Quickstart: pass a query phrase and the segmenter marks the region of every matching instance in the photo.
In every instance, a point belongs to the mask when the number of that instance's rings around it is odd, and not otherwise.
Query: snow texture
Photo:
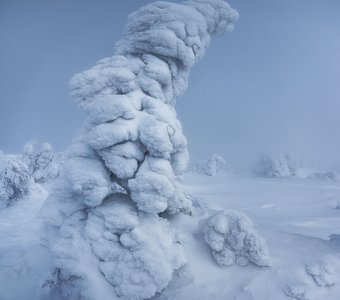
[[[191,213],[192,203],[181,182],[181,175],[187,167],[188,158],[187,143],[174,107],[177,98],[187,88],[190,69],[204,54],[209,44],[211,35],[231,31],[238,15],[227,3],[221,0],[197,0],[182,3],[156,2],[143,7],[129,16],[122,40],[117,43],[115,55],[101,60],[92,68],[74,76],[70,82],[72,95],[76,102],[86,113],[85,125],[65,154],[66,158],[41,214],[47,224],[48,240],[55,257],[56,270],[48,281],[51,285],[50,296],[56,299],[99,299],[94,290],[100,290],[110,299],[116,295],[128,299],[143,299],[152,297],[168,285],[174,272],[186,263],[184,252],[176,232],[169,227],[168,221],[157,214],[162,213],[170,214]]]
[[[29,192],[30,175],[27,167],[25,163],[20,160],[21,159],[14,155],[0,155],[0,209],[7,207],[11,205],[16,201]]]
[[[209,218],[201,222],[201,228],[205,242],[209,245],[212,250],[212,254],[217,264],[224,267],[232,265],[235,263],[239,265],[246,265],[251,262],[260,267],[270,266],[270,255],[265,241],[261,235],[254,229],[252,221],[245,215],[243,213],[231,210],[223,210],[209,217]]]
[[[192,164],[189,168],[190,171],[199,174],[211,176],[214,176],[221,171],[225,170],[226,166],[226,162],[223,157],[219,156],[220,155],[213,154],[208,160],[200,161]]]
[[[284,290],[285,294],[289,297],[293,298],[297,300],[309,300],[313,297],[312,296],[307,285],[302,284],[300,285],[287,285]]]

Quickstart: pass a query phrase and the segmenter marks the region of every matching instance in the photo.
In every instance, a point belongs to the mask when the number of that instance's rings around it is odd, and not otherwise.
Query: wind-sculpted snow
[[[186,198],[178,195],[174,197],[168,195],[181,188],[177,177],[186,167],[188,159],[187,144],[173,106],[177,97],[186,89],[190,69],[196,61],[202,57],[210,41],[210,34],[231,30],[233,22],[237,19],[237,13],[222,1],[190,1],[183,4],[158,2],[145,6],[129,17],[125,30],[124,37],[117,45],[116,55],[99,61],[96,66],[73,77],[71,81],[72,94],[77,102],[87,113],[87,126],[83,141],[97,151],[111,172],[127,186],[133,199],[141,210],[158,213],[167,210],[171,213],[190,210],[190,203]],[[157,159],[167,169],[159,173],[150,166],[150,161]],[[153,177],[164,177],[157,182],[157,188],[146,182]],[[145,194],[152,198],[145,203]]]
[[[196,61],[202,58],[209,44],[211,35],[231,31],[238,15],[228,4],[221,0],[197,0],[179,4],[164,2],[155,2],[144,7],[129,16],[122,40],[117,43],[115,55],[100,61],[92,68],[71,78],[71,93],[77,103],[86,113],[85,126],[66,153],[67,158],[60,172],[58,181],[45,206],[43,214],[49,223],[59,229],[59,238],[49,240],[56,256],[58,270],[54,293],[57,298],[75,298],[75,294],[92,299],[83,289],[89,290],[99,282],[109,284],[116,294],[127,299],[140,299],[149,298],[166,287],[172,277],[173,272],[185,264],[183,248],[166,220],[157,215],[164,212],[168,214],[191,213],[191,202],[182,185],[180,178],[187,166],[188,159],[187,142],[174,108],[177,97],[187,88],[190,70]],[[101,273],[91,276],[85,271],[83,265],[88,262]],[[81,245],[86,255],[78,254]]]
[[[230,210],[225,210],[217,213],[202,222],[202,231],[206,242],[212,250],[212,254],[216,262],[221,266],[229,266],[235,263],[241,265],[245,265],[251,262],[260,267],[270,266],[270,255],[265,241],[261,235],[254,229],[252,221],[247,216],[242,213]]]

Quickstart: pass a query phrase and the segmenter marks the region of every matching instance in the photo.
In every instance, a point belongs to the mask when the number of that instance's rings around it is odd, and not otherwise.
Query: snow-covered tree
[[[29,189],[30,175],[27,167],[25,163],[20,160],[17,156],[13,155],[0,155],[0,209],[9,206],[28,193]]]
[[[218,155],[214,154],[208,159],[203,161],[199,161],[195,163],[191,164],[189,170],[195,173],[205,175],[212,176],[216,176],[217,172],[218,173],[226,168],[226,162],[223,157],[222,157]]]
[[[271,178],[290,178],[294,177],[301,178],[320,179],[325,180],[338,181],[340,177],[338,172],[330,170],[321,169],[310,163],[306,162],[306,161],[291,154],[281,154],[275,155],[263,154],[255,170],[256,174],[266,177]]]
[[[209,44],[211,35],[231,31],[238,14],[223,0],[197,0],[182,3],[156,2],[143,7],[129,16],[122,40],[117,43],[115,55],[100,61],[92,68],[73,77],[71,81],[72,96],[87,115],[85,126],[66,153],[67,158],[43,211],[46,222],[51,223],[49,242],[56,259],[56,273],[55,288],[51,290],[51,295],[58,299],[94,298],[93,288],[130,299],[148,299],[166,287],[172,277],[173,272],[186,264],[185,256],[178,235],[160,213],[173,214],[190,213],[191,201],[181,183],[180,176],[186,168],[188,159],[187,143],[174,107],[177,98],[187,87],[190,70],[196,61],[202,58]]]
[[[289,177],[293,177],[297,175],[299,167],[301,166],[300,162],[298,158],[291,154],[280,154],[276,155],[264,154],[261,157],[259,165],[257,168],[257,173],[261,175],[261,176],[278,178]]]
[[[53,150],[52,146],[48,143],[40,143],[36,140],[32,140],[25,145],[23,151],[23,160],[27,165],[30,173],[36,182],[40,183],[44,183],[47,179],[56,177],[58,174],[58,166],[56,162],[54,162],[54,157]]]

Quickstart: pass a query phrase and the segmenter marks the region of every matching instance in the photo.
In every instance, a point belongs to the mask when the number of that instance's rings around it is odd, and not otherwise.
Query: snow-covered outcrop
[[[241,265],[245,265],[249,262],[261,267],[270,266],[270,255],[265,241],[263,238],[254,228],[253,222],[244,214],[233,210],[223,210],[209,217],[208,219],[201,221],[201,229],[206,242],[212,250],[212,254],[216,262],[221,266],[229,266],[235,263]]]
[[[16,201],[21,197],[29,192],[30,175],[26,164],[22,161],[15,155],[0,155],[0,209],[9,206]]]
[[[156,2],[144,7],[129,16],[123,39],[117,43],[115,55],[100,61],[92,68],[71,78],[71,93],[77,103],[87,114],[85,125],[65,154],[66,158],[41,215],[49,225],[49,243],[56,259],[56,270],[50,297],[58,299],[94,299],[92,290],[99,290],[111,299],[115,294],[126,299],[148,299],[167,286],[174,272],[185,264],[185,255],[175,230],[171,229],[167,220],[159,216],[159,213],[174,214],[191,212],[191,200],[186,194],[179,177],[186,168],[188,159],[187,143],[174,108],[176,98],[186,90],[191,67],[203,56],[209,44],[211,35],[230,31],[238,15],[227,3],[221,0],[197,0],[182,3]]]
[[[199,174],[211,176],[214,176],[221,171],[225,170],[227,164],[223,157],[222,157],[218,155],[214,154],[208,159],[203,161],[199,161],[190,165],[189,168],[190,171]]]

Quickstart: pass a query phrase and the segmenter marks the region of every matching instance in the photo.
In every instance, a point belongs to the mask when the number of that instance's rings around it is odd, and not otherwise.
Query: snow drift
[[[55,256],[56,268],[50,295],[57,299],[97,298],[96,290],[110,299],[116,295],[131,299],[149,298],[166,287],[175,272],[187,262],[177,233],[159,213],[175,214],[191,212],[191,201],[181,183],[180,176],[186,168],[188,160],[187,142],[184,136],[174,108],[176,99],[187,87],[190,70],[196,61],[202,58],[209,44],[211,35],[231,31],[238,15],[228,4],[221,0],[195,0],[179,4],[164,2],[155,2],[144,7],[129,16],[122,40],[117,43],[115,55],[100,61],[92,68],[71,78],[71,93],[78,105],[85,111],[87,116],[85,126],[66,153],[66,160],[41,214],[47,224],[49,244]]]

